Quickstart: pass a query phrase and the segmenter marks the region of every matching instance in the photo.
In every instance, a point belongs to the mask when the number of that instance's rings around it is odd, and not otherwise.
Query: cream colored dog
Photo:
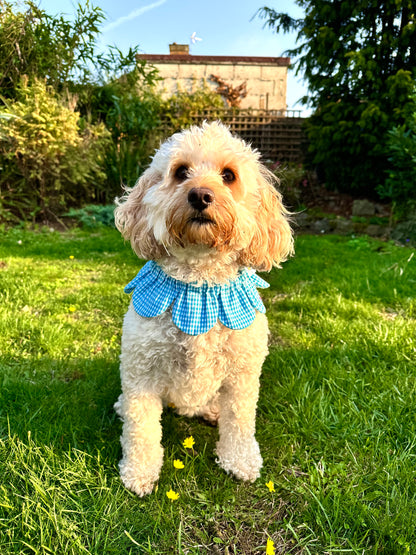
[[[122,392],[115,407],[123,422],[122,443],[123,457],[119,464],[122,479],[126,487],[141,496],[150,493],[158,479],[163,460],[161,417],[163,405],[174,404],[179,414],[200,416],[219,425],[219,440],[216,447],[217,462],[227,472],[242,480],[253,481],[259,476],[262,460],[255,436],[255,419],[261,369],[267,353],[268,327],[262,304],[256,290],[262,280],[247,268],[268,271],[292,254],[293,240],[285,209],[273,184],[274,176],[259,163],[259,154],[219,123],[205,124],[174,135],[163,144],[136,185],[119,200],[115,213],[117,226],[139,257],[153,261],[129,286],[134,292],[123,326],[121,361]],[[199,325],[187,327],[188,309],[195,300],[198,317],[202,318],[202,333],[198,333]],[[234,304],[238,305],[236,317],[232,312]],[[245,282],[250,286],[247,294],[244,289]]]

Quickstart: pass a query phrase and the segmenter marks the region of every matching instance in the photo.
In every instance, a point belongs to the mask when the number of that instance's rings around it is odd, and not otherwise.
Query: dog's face
[[[226,127],[218,123],[211,123],[189,129],[174,135],[163,144],[154,157],[152,163],[133,188],[121,199],[115,212],[117,227],[131,242],[136,253],[143,258],[157,259],[176,249],[199,245],[218,250],[232,252],[241,265],[269,271],[273,264],[277,265],[291,254],[293,246],[292,236],[280,195],[271,183],[272,174],[259,163],[259,155],[240,139],[232,136]]]

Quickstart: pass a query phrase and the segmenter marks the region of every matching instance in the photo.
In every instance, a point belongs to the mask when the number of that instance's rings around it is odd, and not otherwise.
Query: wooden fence
[[[299,111],[286,111],[288,112],[257,110],[233,110],[229,109],[217,110],[205,110],[191,116],[194,124],[200,124],[204,121],[220,120],[230,128],[232,132],[238,135],[260,151],[264,160],[268,159],[273,161],[302,162],[306,148],[306,138],[303,129],[305,119],[300,117]]]

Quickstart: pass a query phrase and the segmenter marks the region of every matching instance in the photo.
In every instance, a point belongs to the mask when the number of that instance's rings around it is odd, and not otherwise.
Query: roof
[[[138,54],[137,58],[150,62],[157,63],[177,63],[200,64],[204,64],[215,63],[213,64],[230,63],[259,64],[263,65],[290,66],[290,57],[269,57],[247,56],[218,56],[200,55],[178,54]]]

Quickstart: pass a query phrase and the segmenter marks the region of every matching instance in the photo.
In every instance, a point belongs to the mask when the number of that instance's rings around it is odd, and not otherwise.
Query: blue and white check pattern
[[[184,332],[190,335],[197,335],[208,332],[218,320],[227,327],[233,329],[242,329],[247,327],[254,321],[256,310],[264,314],[266,310],[256,288],[269,288],[269,284],[258,276],[252,271],[245,269],[240,272],[236,279],[222,285],[209,286],[205,283],[201,285],[184,283],[167,275],[157,263],[151,261],[146,263],[137,275],[123,290],[127,293],[133,292],[132,301],[135,311],[142,317],[154,317],[172,308],[172,319],[175,325]]]

